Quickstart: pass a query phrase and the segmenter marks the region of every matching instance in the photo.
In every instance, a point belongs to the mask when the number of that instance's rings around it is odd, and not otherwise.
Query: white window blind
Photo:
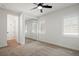
[[[65,18],[64,21],[64,35],[78,35],[79,33],[79,28],[78,17],[68,17],[70,18]]]

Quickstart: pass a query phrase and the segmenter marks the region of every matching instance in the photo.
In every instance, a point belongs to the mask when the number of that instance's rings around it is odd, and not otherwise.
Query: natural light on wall
[[[69,17],[64,19],[64,35],[77,35],[75,36],[79,35],[79,28],[78,17],[76,16],[74,17]]]

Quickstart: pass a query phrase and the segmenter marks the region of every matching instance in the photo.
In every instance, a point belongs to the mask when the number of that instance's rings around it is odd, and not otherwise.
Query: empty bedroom
[[[79,3],[0,3],[0,56],[79,56]]]

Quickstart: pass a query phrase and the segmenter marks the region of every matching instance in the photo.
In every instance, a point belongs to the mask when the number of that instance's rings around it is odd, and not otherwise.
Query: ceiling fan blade
[[[43,13],[43,11],[44,10],[40,9],[40,12]]]
[[[35,7],[30,10],[36,9],[39,7]]]
[[[45,8],[52,8],[52,6],[44,5],[44,6],[41,7]]]
[[[33,4],[38,5],[37,3],[33,3]]]
[[[43,5],[45,3],[40,3],[38,4]]]

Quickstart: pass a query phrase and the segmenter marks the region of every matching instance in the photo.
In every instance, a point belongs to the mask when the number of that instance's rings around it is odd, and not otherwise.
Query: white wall
[[[0,9],[0,47],[4,47],[7,46],[7,14],[11,14],[14,15],[19,16],[20,14],[13,11],[1,8]],[[18,20],[17,19],[17,23],[16,21],[17,25],[15,26],[18,27],[17,30],[16,28],[17,32],[16,31],[17,39],[17,43],[19,40],[19,34],[18,36],[19,32],[19,29],[18,30],[19,27],[18,23],[17,24]]]
[[[43,28],[44,26],[43,30],[45,30],[43,32],[45,33],[40,33],[39,31],[39,40],[41,41],[48,42],[54,44],[59,45],[63,47],[71,48],[72,49],[79,50],[79,40],[78,36],[77,38],[72,36],[70,37],[64,36],[63,33],[63,27],[64,23],[63,25],[64,18],[68,16],[69,17],[71,17],[73,15],[77,15],[79,18],[79,5],[75,6],[70,7],[55,11],[41,17],[40,16],[39,22],[43,22],[44,20]]]
[[[5,10],[0,8],[0,47],[8,46],[7,45],[7,34],[6,36],[7,32],[7,18]]]
[[[19,21],[20,19],[19,24],[19,43],[23,45],[25,44],[25,23],[24,14],[21,14],[20,17]]]

